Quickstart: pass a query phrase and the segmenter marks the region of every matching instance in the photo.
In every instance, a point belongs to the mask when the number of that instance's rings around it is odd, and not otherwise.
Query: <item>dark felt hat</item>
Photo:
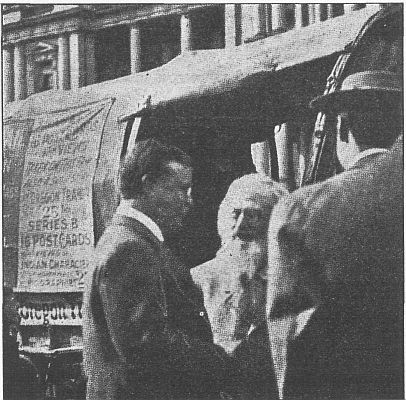
[[[350,75],[344,79],[340,89],[334,92],[316,97],[310,103],[310,108],[318,111],[338,113],[344,111],[377,109],[384,107],[399,107],[403,96],[403,92],[402,79],[401,75],[387,71],[364,71]]]

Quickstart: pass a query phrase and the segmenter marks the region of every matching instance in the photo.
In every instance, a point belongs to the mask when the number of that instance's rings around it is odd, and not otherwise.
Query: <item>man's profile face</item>
[[[179,230],[182,226],[183,220],[190,210],[192,203],[191,191],[192,181],[192,168],[174,161],[167,163],[166,171],[159,177],[150,188],[149,197],[155,206],[156,219],[159,226],[168,231],[174,232]]]

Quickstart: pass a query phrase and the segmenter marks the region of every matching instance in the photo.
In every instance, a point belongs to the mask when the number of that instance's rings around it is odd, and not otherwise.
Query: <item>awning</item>
[[[229,116],[236,120],[240,118],[256,120],[256,116],[275,107],[290,107],[284,103],[291,101],[297,104],[306,104],[310,95],[322,93],[328,75],[335,62],[335,56],[344,50],[355,38],[367,21],[376,11],[366,8],[336,18],[233,48],[195,51],[182,54],[163,66],[152,70],[68,91],[48,91],[30,96],[24,101],[7,104],[5,108],[5,117],[48,112],[113,97],[117,100],[117,115],[122,120],[149,110],[177,107],[183,112],[192,104],[191,113],[209,116]],[[328,58],[329,63],[321,72],[320,65]],[[273,123],[275,117],[269,116]]]
[[[142,100],[138,96],[137,101],[130,102],[122,115],[123,119],[150,110],[172,104],[184,103],[200,97],[206,96],[210,97],[231,92],[264,80],[267,76],[271,76],[280,71],[327,57],[342,52],[354,40],[361,29],[375,11],[366,8],[359,11],[319,23],[271,37],[249,44],[229,49],[221,49],[189,52],[181,55],[162,67],[135,75],[131,84],[138,93],[143,94]],[[300,76],[296,82],[300,86]],[[327,76],[323,77],[323,85]]]

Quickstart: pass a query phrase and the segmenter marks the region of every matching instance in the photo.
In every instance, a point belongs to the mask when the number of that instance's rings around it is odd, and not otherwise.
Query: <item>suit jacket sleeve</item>
[[[308,209],[292,196],[287,196],[278,203],[271,216],[268,235],[268,269],[267,278],[268,282],[267,303],[267,313],[269,320],[299,313],[316,306],[320,303],[322,286],[320,270],[305,241],[305,231],[308,218]]]
[[[147,246],[133,241],[122,244],[108,259],[101,269],[99,284],[99,290],[105,312],[109,334],[116,350],[123,362],[138,372],[147,373],[166,368],[182,368],[187,371],[204,371],[215,374],[219,371],[227,369],[230,361],[223,350],[214,344],[190,337],[184,331],[172,329],[165,319],[164,308],[160,301],[159,259]]]
[[[318,284],[319,274],[310,254],[306,247],[304,231],[306,222],[308,217],[306,208],[292,196],[287,196],[277,204],[271,216],[268,235],[268,267],[267,314],[268,332],[275,373],[280,397],[283,397],[287,365],[288,346],[295,333],[297,326],[297,316],[302,312],[319,304],[320,300],[320,288]]]

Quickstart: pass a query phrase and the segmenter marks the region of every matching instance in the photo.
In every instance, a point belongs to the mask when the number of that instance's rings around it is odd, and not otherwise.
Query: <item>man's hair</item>
[[[119,178],[118,182],[121,195],[123,199],[133,199],[140,195],[142,191],[142,177],[147,174],[151,180],[156,180],[162,176],[167,172],[167,167],[169,162],[176,162],[189,167],[191,166],[191,160],[189,156],[180,149],[174,146],[164,144],[154,139],[149,139],[137,142],[132,151],[125,156],[121,163],[119,171]]]
[[[344,122],[351,131],[357,144],[370,148],[375,147],[384,148],[388,148],[392,145],[402,132],[403,127],[402,120],[403,122],[402,110],[394,104],[390,108],[382,104],[380,108],[374,107],[370,109],[348,111],[344,116]]]

